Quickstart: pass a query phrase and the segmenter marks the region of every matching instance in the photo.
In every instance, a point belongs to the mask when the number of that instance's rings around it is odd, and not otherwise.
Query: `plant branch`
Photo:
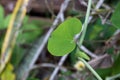
[[[85,21],[82,27],[83,28],[82,31],[83,29],[82,33],[79,43],[80,47],[82,45],[86,32],[89,19],[90,12],[91,8],[92,0],[89,0],[88,5],[86,16]]]
[[[81,39],[80,42],[78,42],[77,38],[78,40],[81,34],[81,32],[75,36],[75,41],[77,41],[76,43],[78,46],[78,48],[84,51],[90,56],[93,58],[97,58],[97,55],[96,55],[88,50],[84,49],[86,48],[82,46],[81,45],[83,41]],[[96,5],[95,10],[99,9],[102,5],[104,1],[105,0],[99,0],[97,4]],[[89,16],[88,23],[89,24],[93,17],[94,16]],[[83,24],[82,29],[83,31],[84,26]],[[84,34],[83,38],[85,36]],[[92,13],[94,13],[93,11]]]
[[[91,19],[89,17],[91,8],[92,0],[89,0],[88,3],[87,11],[85,21],[82,28],[82,34],[81,31],[78,35],[79,37],[81,33],[80,41],[78,42],[77,43],[77,44],[79,48],[80,49],[84,39],[86,33],[87,27],[87,26],[90,21],[89,19]],[[98,80],[103,80],[95,71],[84,59],[80,58],[79,58],[86,66],[96,77]],[[96,8],[99,8],[99,6],[96,6]],[[95,56],[94,56],[95,58],[97,57]],[[100,2],[101,2],[101,1],[100,0]]]
[[[54,80],[54,79],[60,68],[62,66],[68,55],[66,55],[62,57],[59,62],[58,65],[54,70],[49,80]]]
[[[32,70],[44,67],[53,68],[55,68],[59,66],[49,63],[40,63],[42,64],[35,65],[29,70]],[[65,71],[67,71],[67,69],[61,66],[60,69],[60,70]]]

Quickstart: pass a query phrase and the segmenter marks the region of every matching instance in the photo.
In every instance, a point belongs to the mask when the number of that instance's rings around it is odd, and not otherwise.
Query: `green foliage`
[[[90,33],[90,40],[92,40],[96,38],[97,38],[97,37],[103,28],[101,25],[96,24],[96,26],[95,24],[91,32]]]
[[[69,71],[61,71],[61,73],[59,77],[58,75],[58,80],[66,80],[66,76],[67,77],[72,75],[72,72],[68,70]],[[75,80],[74,78],[73,80]]]
[[[104,79],[107,77],[105,76],[110,76],[112,72],[111,69],[112,68],[105,68],[103,69],[98,69],[96,70],[100,76]]]
[[[72,53],[69,56],[71,57],[71,61],[70,64],[75,63],[77,58],[78,57],[85,58],[83,59],[90,60],[89,56],[84,53],[84,52],[77,50],[77,48],[76,44],[74,40],[74,36],[81,31],[82,25],[80,21],[78,19],[74,18],[68,18],[66,21],[59,25],[57,29],[52,33],[50,39],[49,37],[48,45],[48,49],[51,54],[57,56],[62,56],[68,53]],[[2,75],[0,75],[2,80],[15,80],[15,74],[11,72],[13,72],[13,64],[16,70],[20,62],[23,58],[25,54],[29,47],[30,48],[32,43],[41,35],[42,31],[41,27],[39,26],[44,26],[45,23],[46,25],[46,21],[42,21],[44,22],[38,20],[34,21],[30,21],[28,20],[29,18],[30,17],[26,16],[23,21],[22,27],[21,27],[17,41],[13,52],[12,58],[11,60],[12,64],[8,64],[5,70]],[[104,26],[99,18],[94,22],[92,24],[91,22],[87,30],[87,32],[84,45],[86,46],[87,44],[87,48],[93,51],[93,52],[97,52],[98,47],[103,49],[106,46],[102,43],[104,43],[114,34],[115,30],[120,29],[120,2],[119,0],[111,1],[113,0],[106,0],[105,3],[109,2],[113,7],[116,6],[114,13],[112,14],[111,21],[113,25],[112,26],[110,25],[104,24]],[[105,79],[107,75],[108,76],[112,76],[117,74],[120,73],[120,65],[119,63],[120,59],[120,55],[115,54],[114,56],[113,52],[114,54],[114,48],[110,48],[106,50],[104,50],[108,53],[113,57],[116,56],[112,67],[103,69],[97,69],[97,71],[102,78]],[[7,28],[10,20],[11,15],[9,15],[5,17],[4,14],[4,10],[2,6],[0,4],[0,29],[1,31]],[[59,78],[59,80],[66,80],[66,76],[71,76],[72,72],[66,71],[68,72],[62,72],[60,76],[58,76]],[[87,78],[84,79],[88,80],[96,80],[96,78],[92,75],[88,75]],[[3,39],[3,34],[1,35],[0,33],[0,47],[1,47]],[[76,12],[71,12],[70,15],[77,16],[80,14]],[[30,77],[32,78],[28,78],[28,80],[38,80],[40,79]],[[116,3],[118,3],[117,7],[116,4]],[[100,13],[98,12],[98,13],[96,15]],[[94,4],[93,7],[95,6]],[[84,17],[83,20],[84,22]],[[119,1],[119,3],[117,2]],[[103,6],[102,8],[104,8]],[[99,9],[97,10],[99,11]],[[109,19],[108,17],[107,19]],[[88,46],[89,44],[89,48]],[[80,15],[81,17],[81,14]],[[114,26],[116,27],[113,27]]]
[[[115,60],[113,65],[112,68],[112,74],[115,75],[120,73],[120,63],[119,65],[120,59],[120,53]]]
[[[4,14],[4,10],[2,6],[0,4],[0,29],[1,29],[3,25],[2,22],[3,24]]]
[[[13,70],[13,66],[9,63],[6,67],[3,73],[2,73],[0,78],[2,78],[0,80],[15,80],[15,76],[12,72]]]
[[[26,79],[29,80],[39,80],[41,79],[31,78]]]
[[[24,21],[26,21],[23,25],[21,29],[21,31],[18,36],[17,41],[17,43],[14,49],[13,56],[12,55],[12,60],[11,60],[15,67],[18,65],[24,55],[25,52],[30,46],[33,42],[33,41],[37,39],[40,34],[41,36],[42,30],[42,29],[35,24],[33,23],[28,24],[27,20]],[[24,46],[27,46],[27,48],[24,48]]]
[[[36,39],[42,32],[41,28],[40,28],[33,23],[29,23],[31,24],[27,24],[23,25],[22,29],[21,30],[20,35],[18,37],[18,42],[23,43],[31,43],[31,42],[35,40],[33,39]]]
[[[78,57],[85,58],[83,59],[90,60],[90,57],[85,53],[81,51],[77,50],[76,55]]]
[[[115,27],[120,28],[120,2],[119,2],[116,7],[115,11],[112,16],[111,19],[112,22]]]
[[[114,32],[118,29],[116,27],[106,24],[103,25],[100,19],[99,18],[93,23],[89,24],[89,26],[87,30],[84,42],[84,44],[89,50],[93,51],[97,49],[99,46],[99,48],[102,47],[105,42],[106,41],[111,38],[112,35],[113,37]]]
[[[18,67],[19,64],[25,54],[26,49],[25,49],[18,45],[15,45],[15,46],[12,57],[11,62],[14,66],[14,67]]]
[[[28,24],[29,17],[27,16],[25,16],[23,22],[23,24]]]
[[[42,31],[40,26],[42,26],[40,24],[44,25],[41,23],[40,23],[41,22],[37,20],[38,22],[34,23],[36,22],[32,22],[28,21],[29,19],[29,17],[27,16],[25,16],[23,22],[22,26],[20,30],[20,32],[17,39],[17,44],[15,46],[12,57],[11,61],[14,66],[16,67],[19,63],[24,55],[24,54],[27,49],[22,47],[21,45],[27,45],[31,44],[34,40],[36,40],[39,35],[41,35]],[[13,15],[10,14],[5,17],[4,16],[4,10],[2,6],[0,6],[0,13],[1,11],[0,16],[0,30],[3,30],[7,28],[11,17]],[[1,48],[4,38],[4,36],[0,34],[0,46]],[[39,25],[38,24],[39,22]]]
[[[90,57],[85,53],[81,51],[76,47],[70,54],[69,56],[70,58],[70,62],[72,66],[76,63],[77,60],[78,62],[78,57],[85,58],[83,59],[90,60]]]
[[[12,60],[11,60],[15,67],[16,66],[20,63],[20,62],[22,58],[25,54],[25,51],[30,48],[30,45],[41,35],[42,31],[41,27],[40,27],[37,25],[31,22],[30,24],[26,19],[25,21],[18,36],[17,41],[16,47],[14,48],[13,57],[12,55]],[[24,46],[27,46],[25,49]]]
[[[7,28],[12,15],[9,15],[5,17],[3,25],[4,28]]]
[[[117,29],[115,27],[105,24],[103,25],[100,19],[98,18],[94,24],[90,24],[88,28],[87,33],[85,39],[86,40],[105,40],[111,37],[115,31]]]
[[[68,76],[69,76],[73,73],[72,72],[68,70],[69,71],[64,72],[63,70],[61,73],[61,75]]]
[[[63,77],[59,77],[59,79],[57,80],[65,80],[65,78]]]
[[[120,57],[120,53],[119,56],[118,54],[114,60],[114,63],[111,67],[102,69],[97,69],[97,71],[101,77],[105,79],[107,75],[108,76],[113,76],[120,73],[120,63],[119,65]]]
[[[4,10],[2,6],[0,4],[0,29],[4,29],[7,28],[12,15],[11,14],[6,16],[5,18],[4,15]],[[27,16],[25,16],[23,22],[23,24],[27,24],[29,17]]]
[[[70,63],[71,67],[72,65],[73,67],[76,62],[77,61],[78,61],[77,57],[78,58],[76,55],[77,47],[69,54]]]
[[[74,40],[74,36],[81,31],[82,25],[80,21],[81,20],[79,20],[76,18],[68,18],[68,19],[58,26],[58,27],[52,34],[48,41],[48,49],[51,54],[57,56],[62,56],[68,53],[69,53],[74,50],[74,49],[76,45]]]

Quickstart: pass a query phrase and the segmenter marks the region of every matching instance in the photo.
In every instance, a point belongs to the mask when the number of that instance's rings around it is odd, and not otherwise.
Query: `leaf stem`
[[[86,66],[94,75],[98,80],[103,80],[93,68],[83,59],[79,57],[79,58]]]
[[[83,24],[82,28],[83,32],[82,30],[82,36],[81,34],[80,40],[78,44],[80,44],[77,46],[81,46],[85,37],[86,32],[88,24],[90,12],[91,8],[92,0],[89,0],[88,2],[88,6],[86,15],[84,24]],[[79,57],[79,58],[86,66],[94,75],[98,80],[103,80],[93,68],[83,59]],[[81,33],[80,31],[79,35],[79,37]]]
[[[88,24],[90,12],[91,8],[92,0],[89,0],[88,4],[87,13],[86,14],[85,21],[82,27],[83,29],[82,34],[80,38],[79,45],[81,46],[83,42],[86,32]]]

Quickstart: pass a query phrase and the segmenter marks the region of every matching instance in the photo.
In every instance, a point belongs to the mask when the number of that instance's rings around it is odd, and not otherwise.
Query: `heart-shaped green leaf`
[[[58,28],[54,31],[53,32],[51,35],[51,36],[48,41],[48,49],[51,54],[57,56],[62,56],[68,53],[69,53],[74,50],[74,49],[76,45],[74,41],[74,36],[81,31],[82,25],[79,19],[75,18],[69,18],[66,20],[58,26]]]
[[[114,26],[118,28],[120,28],[120,1],[116,7],[115,11],[112,16],[111,20]]]

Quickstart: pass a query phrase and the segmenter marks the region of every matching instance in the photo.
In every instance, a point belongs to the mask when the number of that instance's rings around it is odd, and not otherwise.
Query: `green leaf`
[[[117,54],[117,58],[114,63],[112,67],[112,75],[119,74],[120,72],[120,63],[119,65],[120,59],[120,53],[118,56]]]
[[[74,41],[74,36],[81,31],[82,25],[79,19],[75,18],[68,18],[67,20],[60,24],[56,30],[52,32],[54,33],[51,34],[51,36],[48,41],[48,49],[51,54],[57,56],[62,56],[68,53],[69,53],[74,50],[74,49],[76,45]]]
[[[85,58],[83,59],[90,60],[90,57],[85,53],[81,51],[77,50],[76,55],[78,57]]]
[[[23,58],[24,54],[25,56],[25,51],[26,47],[25,49],[21,48],[21,46],[17,45],[16,44],[12,55],[11,62],[14,66],[15,67],[19,66],[19,64]]]
[[[2,72],[1,79],[0,80],[15,80],[15,74],[13,74],[13,66],[9,63],[6,67],[6,68],[3,73]]]
[[[94,25],[94,26],[91,32],[90,33],[90,37],[89,35],[90,39],[91,40],[92,40],[96,38],[99,34],[100,32],[103,28],[103,26],[99,25]],[[88,36],[87,35],[87,37],[88,37]]]
[[[4,28],[8,27],[8,25],[10,21],[12,15],[8,15],[8,17],[7,15],[4,21]]]
[[[102,68],[96,69],[97,73],[104,79],[107,77],[105,76],[111,76],[112,68],[111,70],[111,66],[110,68]]]
[[[3,24],[4,16],[4,10],[2,6],[0,4],[0,29],[3,28]]]
[[[29,16],[25,16],[23,22],[23,24],[27,24],[29,19]]]
[[[38,28],[35,24],[29,23],[31,24],[27,24],[22,27],[22,31],[19,35],[18,38],[18,42],[23,43],[30,43],[36,39],[42,32],[41,28]],[[31,37],[31,35],[32,35],[32,36]]]
[[[75,61],[79,61],[77,59],[79,58],[76,56],[77,46],[76,46],[74,50],[72,52],[71,51],[69,55],[71,67],[72,66],[77,62]]]
[[[120,28],[120,1],[116,7],[115,11],[112,16],[111,20],[114,26],[118,28]]]

